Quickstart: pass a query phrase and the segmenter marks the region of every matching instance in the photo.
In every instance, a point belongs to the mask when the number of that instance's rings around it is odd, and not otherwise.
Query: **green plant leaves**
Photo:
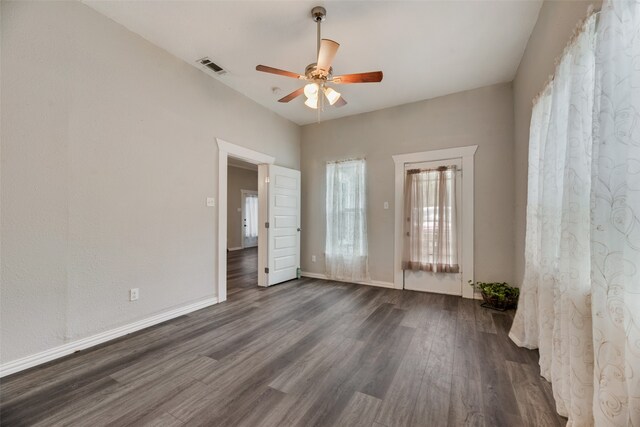
[[[497,298],[498,300],[503,301],[510,298],[515,300],[519,297],[520,289],[512,286],[505,282],[476,282],[475,284],[471,281],[469,281],[469,285],[477,287],[482,293],[488,296]]]

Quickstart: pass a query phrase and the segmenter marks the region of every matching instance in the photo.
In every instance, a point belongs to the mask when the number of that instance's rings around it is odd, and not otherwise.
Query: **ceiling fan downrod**
[[[326,18],[326,9],[321,6],[317,6],[312,9],[311,14],[312,18],[317,24],[317,54],[318,56],[320,51],[321,37],[321,24]]]

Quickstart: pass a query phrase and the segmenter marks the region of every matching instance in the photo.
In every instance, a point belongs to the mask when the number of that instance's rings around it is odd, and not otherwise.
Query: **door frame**
[[[217,254],[217,280],[218,302],[221,303],[227,299],[227,197],[228,156],[234,157],[249,163],[258,165],[265,164],[274,164],[275,158],[266,154],[237,145],[228,142],[222,139],[216,138],[218,149],[218,201],[217,208],[218,222],[217,233],[218,237]],[[259,244],[258,253],[259,264],[266,263],[266,248],[260,248]],[[258,189],[259,204],[266,197],[263,186],[259,182]]]
[[[240,238],[241,246],[243,249],[247,247],[244,243],[244,229],[245,207],[245,198],[247,194],[259,196],[259,192],[256,190],[249,190],[241,189],[241,219]],[[248,246],[251,247],[256,247],[254,246]]]
[[[434,161],[443,161],[451,159],[462,159],[462,213],[461,224],[463,240],[461,249],[462,297],[467,298],[474,298],[474,289],[470,286],[464,286],[469,280],[474,281],[474,158],[478,145],[467,146],[413,153],[392,155],[395,166],[395,192],[394,245],[394,287],[401,290],[403,283],[402,258],[403,244],[403,225],[405,164]]]

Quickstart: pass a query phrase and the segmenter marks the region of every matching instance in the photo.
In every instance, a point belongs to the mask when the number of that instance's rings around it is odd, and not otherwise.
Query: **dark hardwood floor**
[[[2,425],[126,426],[130,425],[287,426],[560,426],[566,421],[555,414],[550,385],[539,377],[536,352],[518,348],[506,337],[513,315],[483,310],[476,301],[441,295],[392,290],[311,279],[296,280],[265,289],[255,286],[255,249],[229,254],[229,297],[228,301],[1,380],[0,418]]]
[[[227,295],[228,299],[232,299],[235,294],[243,290],[257,288],[258,248],[253,247],[240,250],[227,252]]]

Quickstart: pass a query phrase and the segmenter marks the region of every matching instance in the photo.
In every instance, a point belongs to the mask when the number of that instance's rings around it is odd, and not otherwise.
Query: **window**
[[[334,279],[348,280],[355,281],[368,279],[368,260],[365,181],[365,160],[350,160],[349,161],[333,162],[327,164],[326,174],[326,240],[325,251],[327,276]]]
[[[405,189],[405,245],[403,265],[403,269],[453,273],[459,273],[457,236],[456,187],[456,166],[444,166],[431,169],[411,169],[406,172]]]

